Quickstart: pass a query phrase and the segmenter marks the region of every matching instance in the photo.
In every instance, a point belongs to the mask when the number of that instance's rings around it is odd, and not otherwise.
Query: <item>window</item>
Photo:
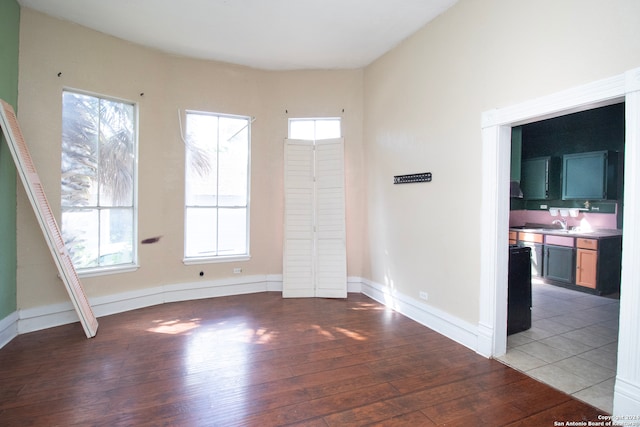
[[[339,138],[341,137],[341,122],[340,118],[307,118],[301,119],[297,118],[293,119],[289,119],[289,139],[310,140],[317,140]]]
[[[249,117],[187,111],[186,115],[185,216],[185,262],[219,261],[245,259],[249,257],[249,173],[250,127],[251,121]]]
[[[80,273],[132,266],[136,263],[136,160],[137,153],[136,128],[136,106],[132,103],[64,90],[63,94],[62,125],[61,189],[61,229],[64,241],[73,263]]]

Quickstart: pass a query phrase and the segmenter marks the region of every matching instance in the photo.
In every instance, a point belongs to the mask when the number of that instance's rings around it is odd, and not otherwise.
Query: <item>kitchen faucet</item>
[[[552,224],[560,224],[563,230],[567,230],[567,219],[565,218],[560,218],[562,219],[557,219],[553,221],[552,220]]]

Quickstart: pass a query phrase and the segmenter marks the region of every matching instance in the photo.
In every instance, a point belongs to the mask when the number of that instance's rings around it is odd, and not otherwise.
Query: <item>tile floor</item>
[[[619,299],[608,297],[601,297],[546,284],[539,283],[534,279],[532,294],[532,329],[508,336],[506,354],[498,359],[502,362],[556,388],[609,413],[613,411],[613,392],[617,362]]]

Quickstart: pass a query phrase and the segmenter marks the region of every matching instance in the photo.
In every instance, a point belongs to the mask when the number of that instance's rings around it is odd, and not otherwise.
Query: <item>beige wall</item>
[[[365,70],[364,135],[367,171],[371,279],[417,300],[420,291],[428,291],[430,305],[466,321],[477,323],[479,314],[480,264],[481,143],[480,120],[483,111],[514,104],[614,75],[640,66],[640,4],[637,0],[591,1],[463,0]],[[433,173],[432,183],[392,185],[393,175],[428,171]]]
[[[345,140],[348,241],[348,275],[363,276],[364,214],[362,127],[362,70],[280,72],[269,72],[213,62],[183,58],[140,47],[24,8],[21,19],[19,100],[19,120],[54,213],[59,220],[60,201],[61,93],[67,87],[139,102],[139,238],[163,235],[159,243],[139,246],[139,271],[82,279],[90,298],[165,285],[233,277],[233,267],[242,266],[244,275],[282,274],[283,164],[282,140],[287,136],[287,117],[342,116]],[[183,265],[183,199],[184,151],[179,132],[177,110],[192,109],[253,116],[251,164],[251,260],[247,262],[193,265]],[[18,308],[22,309],[64,302],[68,299],[23,190],[18,186]]]

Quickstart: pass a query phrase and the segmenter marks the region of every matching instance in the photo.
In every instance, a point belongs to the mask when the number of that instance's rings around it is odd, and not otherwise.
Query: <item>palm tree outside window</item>
[[[136,265],[136,163],[137,149],[136,126],[136,106],[132,103],[66,90],[63,94],[61,177],[61,228],[64,241],[74,265],[80,273]]]

